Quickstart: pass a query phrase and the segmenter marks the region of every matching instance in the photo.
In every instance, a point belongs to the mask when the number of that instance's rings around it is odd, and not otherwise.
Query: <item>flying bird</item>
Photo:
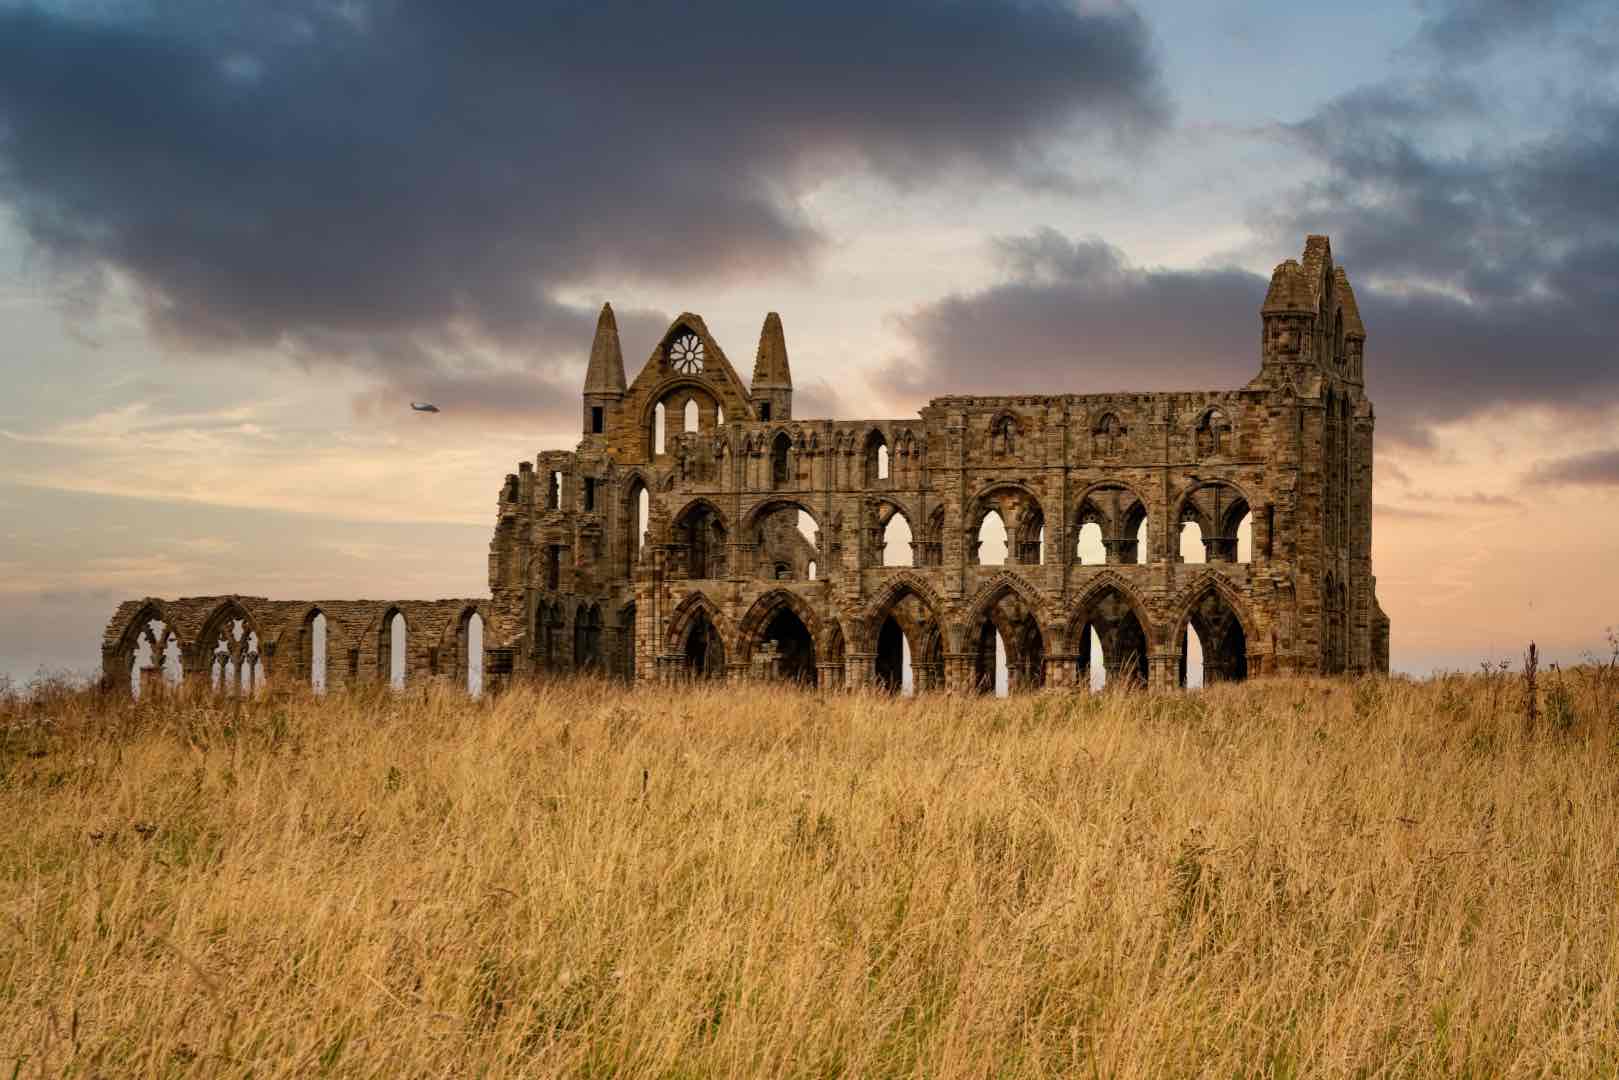
[[[441,410],[434,404],[423,402],[412,402],[411,405],[412,410],[420,412],[437,413]]]

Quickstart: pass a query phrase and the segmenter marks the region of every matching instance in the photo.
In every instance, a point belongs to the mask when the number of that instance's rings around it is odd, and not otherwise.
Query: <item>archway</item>
[[[326,692],[330,679],[329,659],[331,638],[331,624],[324,612],[317,607],[305,617],[300,633],[300,665],[309,682],[312,692],[318,695]]]
[[[481,696],[483,683],[484,622],[480,613],[471,611],[463,616],[459,638],[463,682],[468,694],[473,697]]]
[[[879,600],[866,624],[866,635],[875,652],[873,674],[875,686],[893,693],[906,693],[937,688],[943,683],[943,641],[936,609],[911,583],[903,580],[893,586],[883,599]]]
[[[987,566],[1009,564],[1038,565],[1043,559],[1044,513],[1039,501],[1031,492],[1021,487],[1003,484],[981,494],[974,500],[968,522],[971,530],[968,535],[969,548],[977,564]]]
[[[797,486],[791,481],[789,455],[791,451],[791,440],[786,431],[777,433],[772,442],[770,454],[771,486],[772,490],[782,490]]]
[[[813,686],[819,683],[818,668],[819,659],[816,637],[817,617],[811,608],[795,593],[785,590],[774,590],[760,597],[742,618],[738,626],[737,641],[741,658],[749,667],[751,676],[762,679],[787,681]]]
[[[379,664],[388,672],[389,686],[395,690],[403,690],[407,682],[408,626],[405,617],[396,609],[392,609],[384,617],[382,631],[379,637]]]
[[[693,618],[686,634],[683,649],[687,674],[694,679],[724,679],[726,668],[724,643],[722,637],[705,612],[700,611]]]
[[[746,517],[743,532],[744,539],[752,543],[757,554],[757,575],[776,580],[810,580],[810,567],[818,560],[820,531],[816,517],[795,499],[770,499],[755,507]]]
[[[1045,642],[1037,618],[1020,593],[1009,584],[1002,584],[969,616],[966,635],[974,650],[974,688],[981,693],[995,692],[998,696],[1038,688],[1044,685]]]
[[[1247,677],[1247,636],[1239,614],[1218,588],[1210,584],[1185,611],[1176,630],[1180,656],[1178,671],[1179,686],[1190,687],[1225,681],[1241,681]],[[1195,637],[1197,655],[1191,655],[1189,649]]]
[[[580,673],[598,671],[601,667],[601,614],[599,605],[593,604],[587,607],[581,603],[576,610],[574,633],[574,670]]]
[[[818,682],[815,645],[809,630],[799,616],[790,607],[782,606],[775,613],[763,631],[763,643],[773,646],[772,670],[763,673],[768,677],[815,687]]]
[[[247,611],[233,600],[220,605],[209,618],[198,638],[199,648],[208,662],[210,685],[217,691],[228,694],[251,694],[262,688],[267,673],[262,666],[261,641],[255,621]]]
[[[720,578],[726,576],[726,548],[728,533],[723,518],[715,507],[704,499],[693,503],[684,510],[674,526],[674,535],[684,548],[686,577],[692,579]]]
[[[1088,682],[1094,689],[1103,684],[1114,686],[1137,686],[1145,684],[1148,652],[1148,635],[1136,607],[1117,584],[1108,583],[1083,597],[1077,616],[1071,623],[1070,648],[1076,655],[1076,675],[1079,681]],[[1099,680],[1094,670],[1094,657],[1099,652],[1104,676]]]
[[[149,608],[126,628],[124,652],[128,657],[128,680],[133,698],[140,700],[148,691],[155,692],[177,685],[184,673],[178,636],[153,609]]]
[[[881,530],[881,565],[885,567],[907,567],[914,565],[913,534],[909,521],[904,512],[892,504],[885,503],[879,511],[878,520]]]
[[[624,549],[626,573],[633,577],[645,543],[650,514],[650,494],[640,476],[636,475],[627,488],[623,507],[626,536]]]
[[[1222,480],[1201,482],[1184,493],[1179,501],[1176,517],[1182,524],[1181,562],[1238,562],[1238,530],[1244,519],[1250,516],[1250,504],[1243,492],[1232,483]],[[1190,536],[1192,531],[1187,525],[1196,526],[1197,543],[1202,552],[1195,551]]]
[[[1007,562],[1007,530],[999,511],[991,509],[982,517],[975,535],[974,549],[977,564],[983,566],[1001,566]]]
[[[876,685],[885,692],[898,694],[914,687],[914,681],[908,643],[896,618],[889,616],[883,621],[878,634],[874,672]]]
[[[621,662],[621,673],[626,681],[633,683],[636,676],[636,645],[637,641],[636,604],[632,601],[621,610],[619,619],[622,630],[621,635],[622,651]]]

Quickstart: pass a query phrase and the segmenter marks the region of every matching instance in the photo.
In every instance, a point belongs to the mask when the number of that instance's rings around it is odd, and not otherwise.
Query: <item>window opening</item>
[[[327,688],[328,680],[327,654],[328,644],[328,623],[324,613],[317,613],[311,622],[310,672],[311,688],[315,694],[324,694]]]
[[[1183,563],[1197,564],[1206,563],[1206,552],[1201,527],[1195,522],[1188,521],[1182,524],[1180,543],[1180,555]]]
[[[604,408],[600,406],[593,406],[591,409],[591,427],[592,433],[599,434],[604,432]]]
[[[481,696],[483,685],[483,621],[480,614],[474,612],[467,623],[465,647],[466,651],[467,689],[470,696],[475,697]]]
[[[998,510],[990,510],[982,520],[977,537],[979,543],[978,564],[985,566],[999,566],[1005,564],[1007,551],[1007,534],[1004,521]]]
[[[883,534],[883,548],[881,565],[888,567],[903,567],[913,565],[912,531],[904,515],[896,511],[885,526]]]
[[[396,691],[403,690],[406,684],[406,673],[407,641],[408,628],[402,614],[395,612],[390,621],[390,687]]]

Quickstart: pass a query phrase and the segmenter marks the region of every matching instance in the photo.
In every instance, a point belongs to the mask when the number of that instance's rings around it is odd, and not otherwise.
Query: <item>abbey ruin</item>
[[[480,679],[491,689],[511,679],[590,671],[639,680],[779,678],[826,687],[990,690],[999,667],[1010,690],[1088,686],[1104,677],[1166,688],[1184,685],[1194,637],[1206,681],[1280,673],[1386,672],[1390,624],[1377,602],[1371,564],[1373,411],[1362,384],[1365,333],[1349,282],[1324,236],[1309,236],[1302,258],[1277,265],[1260,311],[1258,374],[1240,389],[1155,393],[935,398],[912,419],[840,420],[797,418],[784,328],[775,313],[766,317],[747,385],[698,315],[680,314],[628,382],[612,308],[603,308],[588,360],[577,449],[540,452],[500,484],[488,561],[489,597],[431,601],[277,601],[245,596],[133,600],[120,605],[103,637],[104,678],[136,689],[183,677],[238,691],[286,680],[333,686]]]

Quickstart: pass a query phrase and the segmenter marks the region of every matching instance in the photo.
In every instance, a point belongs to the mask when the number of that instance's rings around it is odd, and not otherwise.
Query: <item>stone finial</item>
[[[752,380],[752,388],[756,391],[761,387],[790,388],[792,384],[787,351],[781,319],[778,313],[771,312],[766,316],[761,332]]]
[[[591,351],[584,388],[585,394],[622,394],[626,387],[623,359],[616,318],[609,302],[601,310]]]
[[[1285,313],[1311,313],[1314,309],[1312,287],[1306,272],[1297,260],[1287,259],[1275,268],[1261,311],[1263,315]]]

